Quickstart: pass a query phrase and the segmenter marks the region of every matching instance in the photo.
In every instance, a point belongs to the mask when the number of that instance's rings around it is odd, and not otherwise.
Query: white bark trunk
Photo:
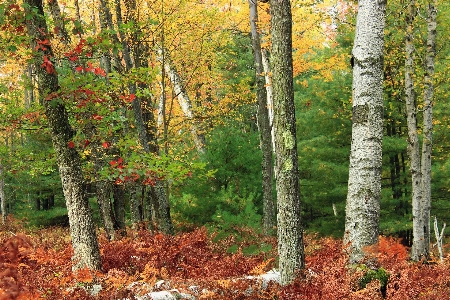
[[[405,45],[406,49],[405,68],[405,84],[406,106],[408,129],[408,153],[410,161],[410,168],[412,179],[412,204],[413,226],[413,244],[411,252],[411,258],[417,261],[423,258],[429,259],[430,231],[431,176],[432,125],[432,109],[433,87],[432,78],[434,74],[435,41],[436,35],[436,11],[431,2],[428,11],[428,32],[424,86],[425,86],[423,103],[424,107],[423,116],[423,141],[422,154],[421,152],[418,132],[417,119],[418,110],[416,100],[413,77],[414,71],[414,54],[415,50],[413,41],[414,37],[414,20],[416,13],[415,0],[411,0],[408,5],[406,20],[406,34]]]
[[[260,134],[260,146],[262,154],[262,162],[261,166],[262,172],[263,210],[263,223],[264,233],[268,235],[272,233],[276,227],[275,216],[276,214],[275,203],[272,196],[272,191],[273,169],[272,162],[273,144],[271,132],[271,124],[269,118],[267,99],[267,93],[264,74],[260,36],[257,24],[258,20],[258,14],[257,3],[253,0],[249,0],[251,35],[254,59],[255,67],[256,96],[258,105],[257,114],[257,121]]]
[[[200,131],[197,124],[195,124],[195,116],[192,108],[192,104],[189,96],[186,90],[182,79],[179,75],[169,56],[167,50],[160,48],[157,50],[158,54],[157,60],[163,63],[165,72],[167,73],[171,81],[180,106],[182,110],[185,117],[191,122],[190,129],[196,148],[199,153],[205,153],[205,140],[204,136]]]
[[[432,151],[433,117],[432,112],[434,92],[434,86],[433,81],[436,50],[436,29],[437,25],[436,20],[437,11],[436,6],[436,0],[429,1],[427,17],[427,48],[425,60],[424,90],[423,103],[423,133],[422,156],[421,164],[422,182],[422,217],[424,225],[424,253],[428,255],[430,251],[429,247],[430,243],[430,221],[431,199],[431,177]]]
[[[438,248],[440,260],[442,263],[444,258],[443,249],[443,242],[444,232],[446,227],[446,223],[444,223],[440,233],[439,232],[437,219],[438,218],[434,217],[434,227],[436,242],[436,244]]]
[[[270,128],[271,126],[272,143],[273,151],[275,148],[275,133],[273,125],[273,93],[272,80],[270,63],[268,55],[269,55],[269,51],[268,50],[263,48],[261,51],[262,57],[262,61],[264,73],[266,83],[267,105],[269,118]]]
[[[353,71],[353,119],[347,202],[346,207],[345,242],[349,243],[350,257],[350,262],[360,262],[365,256],[364,247],[378,242],[381,189],[382,150],[383,124],[383,58],[385,11],[385,1],[361,0],[359,2],[353,54],[355,63]]]
[[[7,215],[6,208],[6,201],[4,187],[5,189],[4,178],[3,166],[0,162],[0,200],[2,219],[2,223],[5,224],[6,224]]]

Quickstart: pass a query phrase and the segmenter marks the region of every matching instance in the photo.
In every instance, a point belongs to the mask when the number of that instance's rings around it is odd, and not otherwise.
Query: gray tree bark
[[[424,251],[425,247],[424,232],[424,222],[421,208],[422,198],[422,178],[420,156],[420,149],[419,138],[417,130],[417,107],[413,76],[414,72],[414,54],[415,50],[414,41],[414,20],[416,13],[415,0],[410,0],[406,12],[406,27],[405,46],[406,50],[405,55],[405,98],[407,116],[408,136],[408,154],[410,162],[410,170],[412,178],[412,204],[413,226],[413,245],[411,253],[412,259],[417,260],[423,255],[428,256]]]
[[[271,127],[269,117],[267,100],[266,81],[264,75],[262,52],[260,38],[257,25],[258,19],[257,0],[249,0],[251,35],[255,68],[256,90],[256,94],[258,106],[257,121],[260,134],[260,146],[262,153],[262,179],[263,201],[263,228],[266,235],[271,235],[276,227],[276,214],[275,203],[272,194],[273,171],[272,156],[272,142]]]
[[[114,201],[113,206],[114,210],[115,222],[116,229],[117,229],[121,230],[123,235],[126,225],[125,220],[125,213],[126,215],[125,206],[125,187],[122,185],[113,185],[113,197]]]
[[[428,2],[427,15],[427,49],[425,59],[424,91],[423,100],[423,139],[421,165],[422,173],[423,205],[423,219],[425,227],[424,233],[425,247],[425,253],[430,253],[430,248],[431,222],[430,218],[431,202],[431,176],[432,154],[433,119],[433,112],[434,84],[433,80],[435,71],[436,43],[437,11],[437,4],[436,0],[432,0]]]
[[[56,29],[57,27],[57,34],[60,39],[63,43],[67,45],[70,41],[70,37],[65,27],[65,23],[63,18],[61,14],[61,12],[58,1],[56,0],[50,0],[52,1],[48,1],[48,2],[55,26]]]
[[[301,221],[300,193],[298,167],[294,97],[293,82],[292,37],[292,18],[290,0],[271,0],[270,5],[272,46],[271,59],[273,73],[275,149],[276,161],[276,174],[277,206],[278,210],[277,221],[279,265],[282,285],[290,283],[295,277],[298,270],[304,267],[304,250]]]
[[[413,224],[413,245],[411,251],[411,258],[417,261],[423,258],[429,260],[430,250],[430,237],[431,227],[430,220],[431,198],[431,165],[432,143],[432,111],[434,91],[433,77],[434,75],[434,64],[436,53],[436,28],[437,24],[436,17],[437,13],[435,0],[428,3],[427,16],[427,48],[425,58],[424,91],[423,98],[423,134],[422,151],[420,148],[417,120],[418,111],[413,79],[414,69],[414,52],[413,33],[414,27],[413,23],[416,12],[415,1],[410,0],[407,12],[406,27],[406,43],[405,78],[406,103],[408,130],[408,153],[410,161],[410,167],[412,178],[412,202]]]
[[[3,169],[3,165],[0,161],[0,208],[2,216],[2,223],[5,224],[6,224],[7,217],[6,200],[5,196],[5,192],[4,187],[5,189],[4,174]]]
[[[115,231],[113,217],[113,213],[111,207],[110,197],[111,191],[111,184],[103,180],[100,180],[95,183],[96,187],[96,191],[97,201],[99,208],[100,215],[103,224],[107,239],[110,240],[115,240]]]
[[[344,242],[349,245],[350,263],[360,262],[365,256],[364,247],[378,242],[381,189],[383,118],[383,55],[385,15],[386,4],[384,0],[359,0],[358,5],[356,32],[353,50],[354,63],[353,74],[353,98],[352,137],[350,159]]]
[[[42,100],[45,110],[55,151],[68,212],[73,251],[73,269],[87,268],[95,270],[101,269],[100,253],[92,213],[84,186],[84,180],[81,167],[81,161],[78,153],[75,148],[68,146],[75,133],[69,123],[67,111],[62,103],[54,101],[51,97],[58,97],[59,86],[56,72],[52,66],[51,60],[53,55],[50,45],[46,45],[44,49],[34,50],[34,62],[38,86],[39,96]],[[45,19],[42,0],[25,0],[26,13],[31,17],[27,23],[27,29],[31,44],[31,49],[37,49],[38,41],[43,41],[49,38],[47,25]]]
[[[133,229],[137,229],[137,224],[143,220],[143,214],[142,216],[143,210],[143,187],[140,185],[133,185],[130,190],[130,217]]]
[[[269,125],[271,129],[272,148],[275,149],[274,140],[275,140],[275,136],[273,124],[273,93],[272,80],[270,62],[269,57],[269,53],[268,49],[263,48],[261,52],[262,56],[262,60],[264,73],[266,84],[267,105],[269,121]]]

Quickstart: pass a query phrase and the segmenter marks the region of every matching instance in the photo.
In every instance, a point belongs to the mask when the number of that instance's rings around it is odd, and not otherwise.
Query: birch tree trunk
[[[68,212],[73,251],[73,269],[87,268],[95,270],[101,269],[101,262],[99,248],[92,213],[84,186],[84,180],[81,167],[81,162],[78,152],[68,144],[73,138],[75,133],[69,123],[67,112],[63,104],[45,98],[51,96],[57,97],[57,93],[59,89],[58,77],[51,61],[53,54],[49,44],[34,51],[34,62],[39,94],[44,106],[56,155]],[[25,0],[25,11],[30,18],[27,24],[27,29],[31,42],[31,49],[37,49],[38,41],[43,41],[49,39],[47,26],[44,15],[42,0]]]
[[[0,208],[2,216],[2,223],[5,224],[6,224],[7,217],[6,200],[5,196],[5,192],[4,187],[5,189],[4,176],[3,165],[0,161]]]
[[[424,90],[423,101],[423,134],[422,157],[421,163],[422,177],[422,190],[423,194],[422,198],[423,220],[425,226],[424,233],[425,249],[424,253],[429,255],[430,251],[430,243],[431,227],[430,223],[431,197],[431,168],[433,124],[433,117],[432,110],[433,106],[434,88],[433,78],[435,71],[436,42],[437,12],[437,4],[436,0],[432,0],[428,2],[427,15],[427,48],[425,60]]]
[[[282,286],[292,282],[298,270],[304,267],[304,250],[301,221],[300,192],[298,167],[295,110],[294,101],[292,47],[292,18],[290,0],[272,0],[270,3],[272,48],[273,88],[275,141],[277,205],[278,209],[277,222],[279,265]]]
[[[160,46],[157,50],[158,55],[157,58],[162,65],[166,73],[169,77],[174,89],[176,97],[185,117],[190,123],[190,128],[191,134],[193,138],[194,143],[198,152],[204,154],[206,150],[205,147],[205,138],[200,129],[195,119],[195,115],[192,108],[192,103],[184,85],[183,81],[170,58],[168,50]]]
[[[269,125],[271,129],[272,146],[274,150],[275,148],[275,143],[274,145],[275,137],[275,136],[273,124],[273,93],[271,69],[270,64],[269,55],[269,51],[266,49],[262,48],[261,55],[262,53],[262,61],[265,79],[266,85],[267,105],[269,121]]]
[[[383,55],[385,15],[386,4],[384,0],[359,0],[356,29],[353,51],[354,62],[353,75],[352,136],[350,159],[344,242],[349,245],[350,263],[360,262],[365,256],[364,251],[365,246],[377,243],[378,239],[381,189],[382,151],[383,123]]]
[[[418,260],[423,255],[427,256],[424,251],[425,250],[424,231],[424,223],[423,216],[421,212],[422,194],[422,180],[420,156],[420,147],[417,129],[417,113],[416,96],[414,88],[414,81],[413,77],[414,71],[414,51],[415,53],[413,26],[415,15],[416,15],[415,0],[410,0],[406,12],[406,27],[405,46],[406,50],[405,55],[405,98],[407,116],[408,136],[408,154],[410,162],[410,170],[412,178],[412,204],[413,226],[413,245],[411,253],[412,260]]]
[[[410,161],[410,168],[412,176],[412,199],[413,221],[413,244],[411,252],[411,258],[417,261],[423,258],[428,259],[430,254],[430,231],[431,187],[431,165],[432,143],[432,103],[434,92],[433,75],[434,77],[434,63],[436,52],[436,2],[433,0],[428,3],[427,16],[427,47],[425,59],[424,89],[423,100],[423,137],[422,152],[420,146],[417,123],[417,115],[418,111],[414,89],[413,75],[414,71],[414,64],[413,23],[416,12],[415,4],[415,0],[410,0],[408,7],[406,21],[406,42],[405,81],[407,118],[408,126],[408,153]]]
[[[272,162],[272,138],[268,111],[267,98],[267,92],[265,86],[266,82],[265,81],[260,37],[257,26],[258,18],[257,5],[256,0],[249,0],[251,35],[255,68],[256,90],[256,94],[258,106],[257,121],[260,134],[260,146],[262,153],[262,180],[263,202],[263,225],[264,233],[267,235],[271,234],[276,226],[276,214],[275,205],[272,194],[273,169]]]

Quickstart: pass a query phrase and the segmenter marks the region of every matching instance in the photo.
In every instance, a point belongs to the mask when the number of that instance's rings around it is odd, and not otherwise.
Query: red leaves
[[[37,42],[37,46],[35,48],[36,51],[40,50],[45,51],[49,48],[46,46],[50,46],[50,41],[47,39],[43,39],[45,40],[38,40]]]
[[[93,114],[92,117],[93,119],[99,121],[103,119],[103,116],[101,116],[97,114]]]
[[[100,236],[103,273],[93,272],[83,268],[74,274],[71,270],[71,257],[73,253],[69,244],[68,229],[55,228],[38,230],[30,237],[16,233],[25,229],[14,226],[14,221],[10,218],[8,228],[4,231],[8,234],[0,235],[0,299],[39,299],[45,296],[54,299],[93,299],[81,286],[95,282],[103,287],[95,299],[113,299],[136,296],[138,292],[129,286],[140,287],[143,280],[150,290],[157,280],[164,279],[171,288],[177,288],[189,291],[189,286],[199,286],[199,291],[208,290],[209,294],[198,295],[202,299],[302,299],[306,300],[325,299],[381,299],[379,285],[375,280],[364,289],[359,289],[358,282],[363,274],[356,268],[349,267],[346,255],[342,250],[342,240],[305,236],[306,256],[306,268],[299,272],[299,276],[295,282],[285,287],[270,283],[265,290],[261,290],[261,284],[246,279],[238,280],[256,270],[266,270],[272,268],[276,253],[272,252],[261,255],[245,256],[241,253],[229,254],[226,250],[230,245],[238,242],[228,239],[216,244],[204,228],[198,228],[190,232],[170,236],[146,230],[134,231],[127,237],[121,237],[113,241],[106,240],[104,236]],[[447,299],[450,292],[450,266],[448,260],[441,264],[410,263],[405,258],[404,262],[393,265],[382,265],[391,275],[389,279],[385,299],[390,300],[417,299]],[[379,253],[390,253],[399,257],[405,253],[405,249],[394,239],[381,237],[378,249]],[[245,243],[269,243],[276,249],[276,238],[266,238],[254,235],[255,240],[245,241],[237,246],[241,249]],[[9,231],[14,232],[15,236],[7,238]],[[140,290],[143,294],[148,291]]]
[[[121,95],[120,98],[121,99],[126,103],[130,103],[134,101],[136,99],[136,95],[135,94],[131,94],[127,96],[123,95]]]
[[[105,141],[105,142],[102,143],[102,147],[105,149],[108,149],[110,147],[110,143]]]
[[[48,74],[56,74],[56,72],[52,62],[50,61],[46,55],[44,55],[43,60],[43,62],[41,66],[42,68],[46,68],[45,69]]]
[[[71,53],[66,53],[65,56],[69,58],[68,59],[72,62],[74,62],[78,60],[79,59],[78,55],[75,55]]]
[[[100,68],[94,68],[94,71],[93,71],[95,75],[100,75],[98,76],[106,77],[107,74],[106,73],[104,69]]]
[[[72,149],[73,148],[75,147],[75,143],[73,141],[69,141],[67,144],[68,147]]]
[[[87,67],[78,66],[74,69],[78,72],[91,72],[99,76],[106,77],[107,75],[104,69],[103,69],[99,67],[94,67],[91,62],[89,62]],[[78,56],[76,56],[77,58],[75,59],[78,59]],[[70,60],[70,57],[69,58]]]

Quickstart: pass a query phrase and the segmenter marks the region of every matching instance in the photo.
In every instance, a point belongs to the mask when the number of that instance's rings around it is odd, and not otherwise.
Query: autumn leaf
[[[48,74],[56,74],[56,72],[52,62],[49,60],[47,56],[44,56],[43,58],[44,62],[42,63],[41,67],[45,68],[45,69]]]
[[[67,144],[69,148],[74,148],[75,147],[75,143],[73,141],[69,141]]]
[[[103,141],[102,146],[104,149],[108,149],[110,147],[110,143],[106,142],[104,142]]]
[[[93,114],[92,117],[94,120],[98,120],[99,121],[103,119],[103,116],[101,116],[97,114]]]
[[[99,75],[105,77],[106,77],[106,73],[104,69],[100,68],[94,68],[94,73],[95,75]]]
[[[124,100],[126,103],[130,103],[134,101],[136,99],[136,95],[135,94],[131,94],[128,96],[120,96],[120,99]]]
[[[94,277],[92,273],[89,269],[85,268],[83,269],[81,269],[76,272],[76,279],[80,282],[90,283],[93,281]]]

